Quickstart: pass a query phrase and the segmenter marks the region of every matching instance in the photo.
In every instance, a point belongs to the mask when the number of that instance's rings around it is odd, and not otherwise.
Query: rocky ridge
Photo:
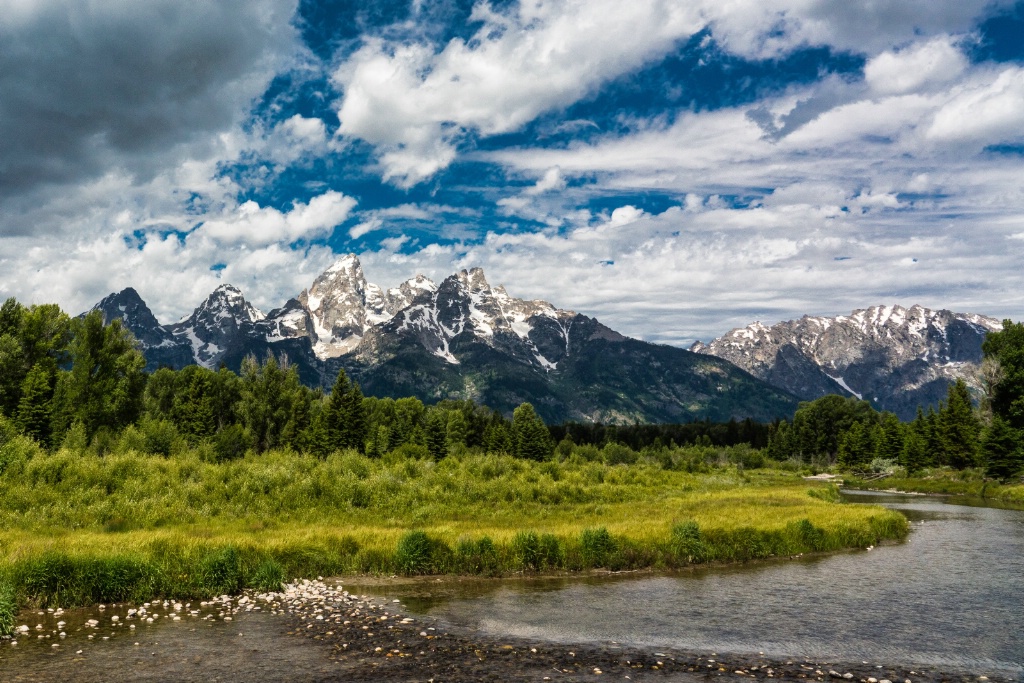
[[[126,325],[135,333],[152,370],[162,364],[177,368],[193,362],[212,369],[224,365],[237,372],[245,356],[286,355],[306,384],[330,387],[339,370],[344,369],[372,396],[415,396],[429,402],[446,398],[472,399],[506,413],[528,400],[547,421],[679,422],[694,419],[727,420],[732,417],[768,420],[791,413],[796,400],[720,359],[627,338],[594,319],[544,301],[515,298],[502,286],[491,286],[480,268],[459,271],[437,284],[420,275],[387,290],[368,282],[356,255],[343,256],[295,298],[264,316],[232,285],[220,285],[191,315],[172,325],[160,326],[154,317],[126,319]],[[110,309],[107,320],[118,317],[119,307]]]
[[[891,410],[904,419],[912,418],[918,405],[935,404],[944,398],[949,384],[962,377],[975,389],[981,390],[977,375],[982,356],[981,346],[987,332],[1001,329],[1001,321],[982,315],[931,309],[916,305],[909,308],[879,305],[833,317],[807,316],[769,326],[758,322],[731,331],[707,344],[696,342],[690,350],[726,359],[761,379],[808,401],[833,392],[870,400],[880,409]]]

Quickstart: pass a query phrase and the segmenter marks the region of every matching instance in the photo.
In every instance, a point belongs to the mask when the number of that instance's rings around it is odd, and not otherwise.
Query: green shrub
[[[680,563],[699,563],[706,560],[707,552],[697,523],[691,520],[674,525],[672,532],[670,546],[673,555]]]
[[[617,443],[607,443],[602,450],[602,458],[606,464],[610,465],[627,464],[632,464],[636,463],[640,455],[627,446]]]
[[[521,569],[531,569],[535,570],[540,568],[539,545],[539,540],[537,534],[533,531],[520,531],[515,536],[512,541],[511,547],[514,566]]]
[[[242,458],[253,445],[253,440],[248,431],[238,424],[231,424],[220,430],[215,436],[213,442],[213,451],[218,462],[223,462]]]
[[[423,444],[411,443],[405,443],[392,450],[389,454],[390,458],[399,459],[431,459],[431,454],[428,448]]]
[[[142,419],[139,426],[143,437],[144,450],[148,453],[156,455],[169,456],[175,451],[177,443],[180,439],[179,432],[172,421],[160,419],[147,418]]]
[[[241,563],[241,559],[237,550],[234,546],[228,546],[209,553],[203,563],[200,573],[203,587],[215,593],[237,593],[244,585],[244,580]]]
[[[430,538],[424,531],[414,530],[403,535],[398,544],[394,558],[395,567],[401,572],[409,575],[429,573],[436,570],[437,566],[442,558],[443,543]]]
[[[798,537],[801,543],[810,550],[819,551],[826,549],[826,535],[824,531],[814,526],[806,517],[795,524]]]
[[[270,558],[264,560],[258,565],[251,578],[250,585],[257,590],[266,591],[280,591],[285,579],[285,575],[283,567],[276,561]]]
[[[585,529],[581,535],[581,549],[584,566],[589,567],[600,567],[607,566],[610,557],[615,550],[615,544],[606,528],[602,527],[594,529]]]

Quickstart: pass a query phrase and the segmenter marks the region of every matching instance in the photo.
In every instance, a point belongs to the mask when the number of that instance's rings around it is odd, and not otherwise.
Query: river
[[[660,575],[623,576],[585,579],[462,582],[429,589],[397,586],[384,592],[388,597],[400,597],[410,609],[486,633],[565,642],[604,642],[726,652],[763,652],[770,656],[905,662],[932,666],[1021,672],[1024,661],[1024,511],[951,504],[952,499],[932,496],[852,492],[844,494],[849,501],[877,503],[899,510],[912,521],[912,531],[906,543],[825,556]]]
[[[901,511],[913,524],[907,542],[835,554],[673,573],[646,573],[564,578],[415,580],[400,582],[344,582],[351,592],[375,596],[383,605],[399,599],[404,610],[432,621],[489,636],[599,646],[612,643],[631,646],[722,653],[764,653],[766,657],[918,665],[934,669],[995,672],[1022,679],[1024,657],[1024,511],[953,504],[953,498],[854,492],[844,494],[849,501],[881,504]],[[0,679],[21,681],[82,680],[249,680],[257,675],[267,683],[300,679],[333,680],[336,665],[314,641],[284,637],[289,621],[263,611],[237,613],[233,622],[213,618],[224,611],[213,604],[192,615],[195,605],[174,606],[155,603],[151,609],[162,617],[133,629],[126,625],[127,606],[71,610],[64,616],[35,611],[21,614],[18,623],[40,624],[17,645],[0,647]],[[55,636],[58,618],[66,621],[67,639]],[[82,628],[90,617],[102,622],[100,629]]]

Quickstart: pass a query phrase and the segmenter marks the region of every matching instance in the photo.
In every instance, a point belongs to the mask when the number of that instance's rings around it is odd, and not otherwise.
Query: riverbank
[[[956,470],[949,468],[932,468],[916,476],[896,476],[870,481],[865,481],[851,475],[844,475],[843,487],[858,490],[868,490],[913,493],[953,495],[1001,502],[1019,508],[1024,508],[1024,483],[1015,483],[1003,484],[984,477],[983,471],[978,469]]]
[[[22,604],[50,607],[147,600],[169,596],[200,598],[252,588],[268,590],[287,578],[352,574],[442,574],[501,575],[559,570],[666,568],[708,563],[727,563],[861,547],[905,537],[908,527],[902,515],[879,507],[842,505],[831,487],[809,485],[792,472],[721,467],[700,474],[668,469],[656,462],[612,465],[578,459],[536,462],[495,455],[452,456],[440,461],[365,457],[349,452],[322,459],[289,452],[273,452],[215,464],[188,453],[168,458],[130,453],[100,456],[63,450],[7,460],[0,482],[0,630],[10,629],[13,612]]]
[[[57,624],[69,615],[33,614],[42,629],[30,628],[29,638],[43,641],[38,656],[10,657],[7,652],[25,645],[0,644],[0,670],[6,680],[21,683],[72,679],[85,683],[115,679],[123,681],[307,681],[442,681],[452,683],[486,681],[596,681],[608,679],[643,681],[686,681],[746,678],[766,680],[873,683],[975,682],[983,679],[998,683],[1015,680],[1000,672],[940,670],[878,662],[837,662],[815,659],[767,657],[758,653],[741,654],[638,647],[616,643],[578,644],[489,636],[409,612],[399,601],[349,593],[335,581],[300,581],[279,592],[247,595],[198,605],[152,604],[149,612],[168,623],[162,629],[145,624],[145,618],[122,605],[110,606],[93,624],[76,631],[77,621],[65,626],[71,634],[58,641]],[[57,646],[39,635],[51,635]]]

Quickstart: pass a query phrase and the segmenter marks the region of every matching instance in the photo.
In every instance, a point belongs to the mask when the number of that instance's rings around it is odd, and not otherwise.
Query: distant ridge
[[[892,411],[905,420],[913,417],[918,405],[934,405],[945,398],[948,385],[960,376],[978,392],[981,387],[977,374],[982,357],[981,346],[987,332],[1002,329],[1001,321],[982,315],[930,309],[916,305],[909,308],[898,306],[876,306],[833,317],[805,317],[768,326],[758,322],[733,330],[707,344],[695,343],[690,350],[723,358],[779,388],[808,401],[832,392],[863,397],[880,409]]]

